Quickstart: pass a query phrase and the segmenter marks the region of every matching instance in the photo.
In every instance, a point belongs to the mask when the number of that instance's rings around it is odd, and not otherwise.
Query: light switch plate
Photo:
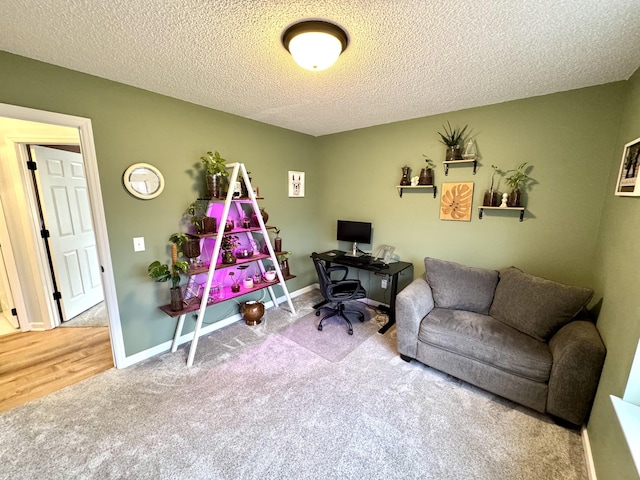
[[[145,249],[144,237],[135,237],[133,238],[134,252],[138,252],[146,250]]]

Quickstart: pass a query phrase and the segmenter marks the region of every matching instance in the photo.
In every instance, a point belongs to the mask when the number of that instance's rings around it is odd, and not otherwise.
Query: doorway
[[[0,200],[4,207],[8,229],[11,233],[11,242],[18,274],[12,278],[9,274],[9,281],[17,306],[18,320],[28,319],[29,327],[35,330],[48,330],[58,325],[60,316],[52,299],[55,290],[51,279],[47,278],[48,260],[40,245],[40,226],[37,219],[29,213],[33,211],[34,185],[30,182],[28,169],[18,162],[21,147],[25,149],[27,144],[52,144],[79,143],[85,161],[87,192],[95,234],[95,249],[106,309],[109,317],[109,329],[115,367],[120,368],[127,366],[121,329],[106,227],[91,124],[89,119],[0,104]],[[76,140],[69,139],[69,132],[73,132]]]

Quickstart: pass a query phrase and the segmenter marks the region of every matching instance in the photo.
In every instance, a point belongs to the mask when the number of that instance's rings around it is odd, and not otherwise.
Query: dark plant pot
[[[274,240],[274,250],[277,252],[282,252],[282,240],[280,237],[276,237]]]
[[[227,250],[223,252],[222,259],[222,263],[227,265],[231,264],[235,264],[237,261],[237,259],[231,250]]]
[[[265,225],[267,224],[269,217],[268,213],[263,209],[265,208],[261,208],[259,213],[261,216]],[[252,222],[255,227],[259,227],[258,217],[256,213],[252,213]]]
[[[221,175],[212,175],[208,174],[206,177],[207,181],[207,188],[210,198],[220,198],[222,193],[222,179]]]
[[[204,231],[203,233],[216,233],[217,231],[217,219],[213,217],[209,217],[205,216],[203,219]]]
[[[418,184],[421,185],[433,185],[433,170],[430,168],[422,168],[420,174]]]
[[[507,201],[507,205],[510,207],[520,207],[521,205],[521,191],[518,189],[514,189],[509,193]]]
[[[462,153],[462,149],[460,145],[456,145],[454,146],[449,146],[446,151],[446,161],[459,160],[463,160]]]
[[[485,192],[483,202],[483,206],[498,206],[500,202],[499,201],[499,193],[496,191],[490,190]]]
[[[200,255],[200,241],[197,239],[188,239],[183,245],[183,252],[186,257],[191,259],[196,258]]]
[[[183,299],[182,288],[180,287],[170,288],[171,298],[171,311],[179,311],[183,309],[184,305]]]
[[[227,232],[232,231],[234,228],[234,224],[233,220],[227,220],[225,224],[225,226],[224,231]]]
[[[240,312],[245,320],[247,325],[251,326],[260,324],[265,311],[264,304],[258,301],[253,302],[247,302],[241,305]]]
[[[290,272],[289,268],[288,259],[284,259],[280,264],[280,267],[283,277],[287,277],[290,276]]]
[[[410,168],[406,166],[402,168],[402,176],[400,182],[400,186],[407,186],[411,184],[409,176]]]

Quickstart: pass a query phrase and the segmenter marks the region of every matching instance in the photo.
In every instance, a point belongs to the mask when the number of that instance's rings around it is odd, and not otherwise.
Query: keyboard
[[[345,265],[352,266],[361,266],[368,265],[373,261],[372,257],[368,255],[366,256],[355,257],[346,255],[339,257],[338,263]]]

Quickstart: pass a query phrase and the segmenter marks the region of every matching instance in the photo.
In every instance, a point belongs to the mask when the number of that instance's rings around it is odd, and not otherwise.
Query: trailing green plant
[[[284,251],[286,252],[278,252],[278,254],[276,256],[278,263],[281,264],[286,260],[288,259],[288,257],[293,253],[289,251]]]
[[[191,217],[191,222],[200,233],[204,230],[204,219],[206,216],[206,211],[209,203],[205,200],[194,200],[188,207],[185,213]]]
[[[228,176],[228,172],[225,165],[226,159],[221,157],[218,151],[212,152],[208,151],[205,156],[200,157],[200,161],[201,160],[208,174],[213,175]]]
[[[469,125],[465,125],[461,130],[459,127],[453,128],[447,120],[448,129],[444,124],[443,127],[444,133],[437,132],[441,139],[440,141],[447,146],[450,147],[462,145],[462,141],[465,133]]]
[[[512,190],[521,189],[526,183],[530,178],[524,171],[528,163],[529,162],[525,162],[521,164],[515,169],[509,170],[503,173],[507,174],[512,173],[505,177],[505,181],[509,186]]]
[[[188,272],[189,266],[188,262],[184,261],[178,261],[173,264],[171,268],[166,264],[162,264],[158,261],[153,261],[148,268],[148,274],[157,282],[162,282],[171,281],[171,288],[175,288],[179,285],[182,274],[186,274]]]
[[[421,156],[425,157],[425,161],[427,165],[427,167],[425,168],[431,169],[435,168],[435,164],[434,163],[427,155],[424,154]]]
[[[239,237],[238,237],[234,235],[224,235],[221,242],[221,249],[224,251],[232,251],[239,246]]]
[[[189,236],[183,233],[175,233],[170,236],[169,240],[177,246],[178,251],[180,255],[184,254],[183,248],[184,244],[189,240]]]

